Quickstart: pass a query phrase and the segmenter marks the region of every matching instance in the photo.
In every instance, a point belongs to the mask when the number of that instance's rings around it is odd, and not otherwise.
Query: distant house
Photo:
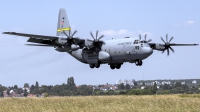
[[[151,83],[145,83],[146,86],[151,86]]]
[[[107,91],[111,88],[107,86],[103,86],[105,87],[101,87],[100,90],[105,91]]]
[[[4,90],[3,93],[4,97],[8,97],[7,90]]]
[[[28,93],[30,93],[30,87],[25,87],[21,89],[23,90],[27,90]]]
[[[116,90],[118,88],[115,86],[110,86],[110,90]]]
[[[172,83],[169,81],[165,81],[161,82],[162,85],[166,84],[170,85]]]
[[[156,81],[152,82],[151,83],[152,87],[154,84],[155,83],[158,85],[162,85],[161,84],[159,81]]]
[[[184,81],[180,83],[183,84],[181,85],[185,84],[185,81]]]
[[[98,90],[101,89],[97,86],[93,86],[93,92],[94,90]]]
[[[193,80],[192,83],[195,84],[198,82],[195,80]]]
[[[36,95],[32,94],[28,94],[27,98],[28,97],[38,97]]]

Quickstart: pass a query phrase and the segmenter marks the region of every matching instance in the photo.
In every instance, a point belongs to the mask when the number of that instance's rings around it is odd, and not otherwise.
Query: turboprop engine
[[[80,47],[81,46],[72,44],[71,46],[62,47],[58,47],[54,50],[61,52],[64,52],[75,51],[79,49]]]

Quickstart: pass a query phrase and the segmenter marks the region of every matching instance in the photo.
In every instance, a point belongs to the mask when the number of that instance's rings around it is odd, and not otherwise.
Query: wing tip
[[[17,32],[13,32],[5,31],[6,32],[2,32],[2,34],[15,34]]]

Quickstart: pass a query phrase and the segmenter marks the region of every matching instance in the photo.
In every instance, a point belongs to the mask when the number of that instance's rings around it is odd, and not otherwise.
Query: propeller
[[[77,42],[77,38],[72,37],[79,31],[75,30],[72,34],[71,36],[71,27],[69,31],[68,29],[69,32],[69,36],[64,30],[63,33],[68,37],[66,38],[67,42],[63,45],[66,46],[74,44],[77,45],[76,40]]]
[[[94,36],[91,31],[90,34],[92,36],[93,40],[88,39],[88,41],[92,42],[92,47],[90,47],[90,48],[94,47],[99,49],[100,51],[101,49],[102,44],[105,44],[105,42],[99,39],[101,39],[105,36],[103,35],[101,35],[98,39],[98,29],[96,32],[96,37],[94,37]]]
[[[150,40],[146,41],[147,34],[145,34],[144,38],[144,42],[147,43],[151,42],[152,40],[153,39],[148,39]],[[141,38],[141,34],[139,34],[139,38],[141,41],[142,36]]]
[[[166,34],[166,42],[161,36],[161,40],[165,43],[164,46],[165,47],[163,51],[162,52],[162,53],[166,52],[164,51],[167,50],[167,53],[168,57],[170,53],[169,49],[174,53],[175,52],[173,48],[171,46],[175,45],[170,43],[173,39],[175,37],[171,37],[169,41],[168,40],[168,34]]]

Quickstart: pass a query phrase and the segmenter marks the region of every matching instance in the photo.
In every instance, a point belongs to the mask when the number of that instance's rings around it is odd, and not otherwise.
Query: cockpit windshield
[[[142,43],[148,43],[145,41],[139,41]]]

